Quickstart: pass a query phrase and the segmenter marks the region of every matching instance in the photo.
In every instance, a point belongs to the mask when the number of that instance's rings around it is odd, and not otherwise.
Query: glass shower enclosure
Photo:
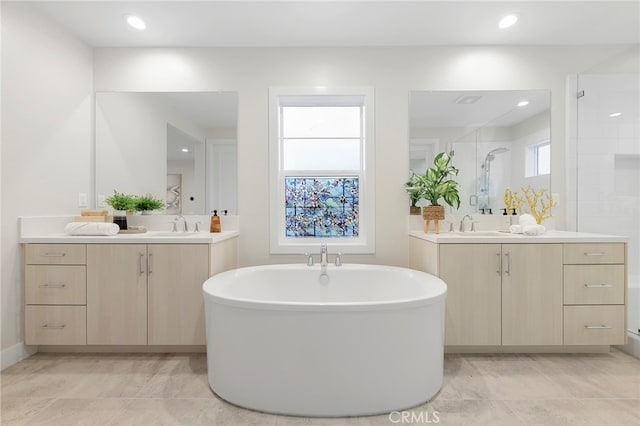
[[[628,236],[628,311],[627,328],[630,333],[640,335],[640,57],[640,49],[636,46],[604,63],[575,76],[575,84],[568,87],[577,87],[574,104],[576,125],[574,135],[570,135],[568,146],[569,173],[567,181],[575,183],[575,200],[570,200],[576,212],[569,212],[569,217],[575,217],[574,227],[577,231]],[[571,162],[575,162],[575,168],[571,168]]]

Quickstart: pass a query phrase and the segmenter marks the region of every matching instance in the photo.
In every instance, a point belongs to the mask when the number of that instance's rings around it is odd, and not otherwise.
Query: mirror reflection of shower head
[[[495,155],[493,154],[499,154],[504,153],[509,151],[509,149],[505,147],[500,147],[490,151],[485,158],[485,162],[488,161],[492,161],[495,159]]]

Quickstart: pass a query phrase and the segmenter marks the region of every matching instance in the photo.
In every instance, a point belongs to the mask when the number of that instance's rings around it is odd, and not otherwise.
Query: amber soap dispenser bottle
[[[213,214],[211,217],[210,228],[210,232],[213,233],[217,233],[221,232],[221,225],[220,218],[217,214],[217,210],[213,210]]]

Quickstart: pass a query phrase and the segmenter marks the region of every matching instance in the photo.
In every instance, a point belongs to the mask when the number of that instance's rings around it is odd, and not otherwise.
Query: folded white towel
[[[522,226],[520,225],[511,225],[509,229],[511,233],[518,234],[519,234],[523,233]]]
[[[114,223],[88,222],[71,222],[66,225],[64,231],[67,235],[78,236],[106,236],[119,234],[118,233],[120,229],[118,225]]]
[[[532,215],[528,214],[523,214],[519,216],[519,225],[524,226],[532,225],[536,225],[537,224],[536,220]]]
[[[536,225],[538,224],[534,225],[530,225],[524,226],[523,225],[522,230],[525,235],[533,236],[540,235],[544,234],[546,232],[546,228],[542,225]]]

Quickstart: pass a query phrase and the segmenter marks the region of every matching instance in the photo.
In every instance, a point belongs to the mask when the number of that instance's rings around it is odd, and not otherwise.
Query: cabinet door
[[[208,277],[209,266],[208,264],[209,246],[201,244],[197,245],[176,244],[170,245],[153,244],[148,246],[149,265],[148,278],[148,307],[148,344],[153,345],[202,345],[206,344],[205,335],[204,301],[201,287]]]
[[[87,246],[87,344],[145,345],[147,341],[147,262],[146,245],[120,244],[92,244]]]
[[[563,277],[562,244],[502,244],[503,261],[502,276],[502,345],[562,345]]]
[[[501,345],[501,295],[500,252],[501,246],[497,244],[441,244],[439,250],[440,266],[440,277],[447,285],[445,339],[445,345]]]

